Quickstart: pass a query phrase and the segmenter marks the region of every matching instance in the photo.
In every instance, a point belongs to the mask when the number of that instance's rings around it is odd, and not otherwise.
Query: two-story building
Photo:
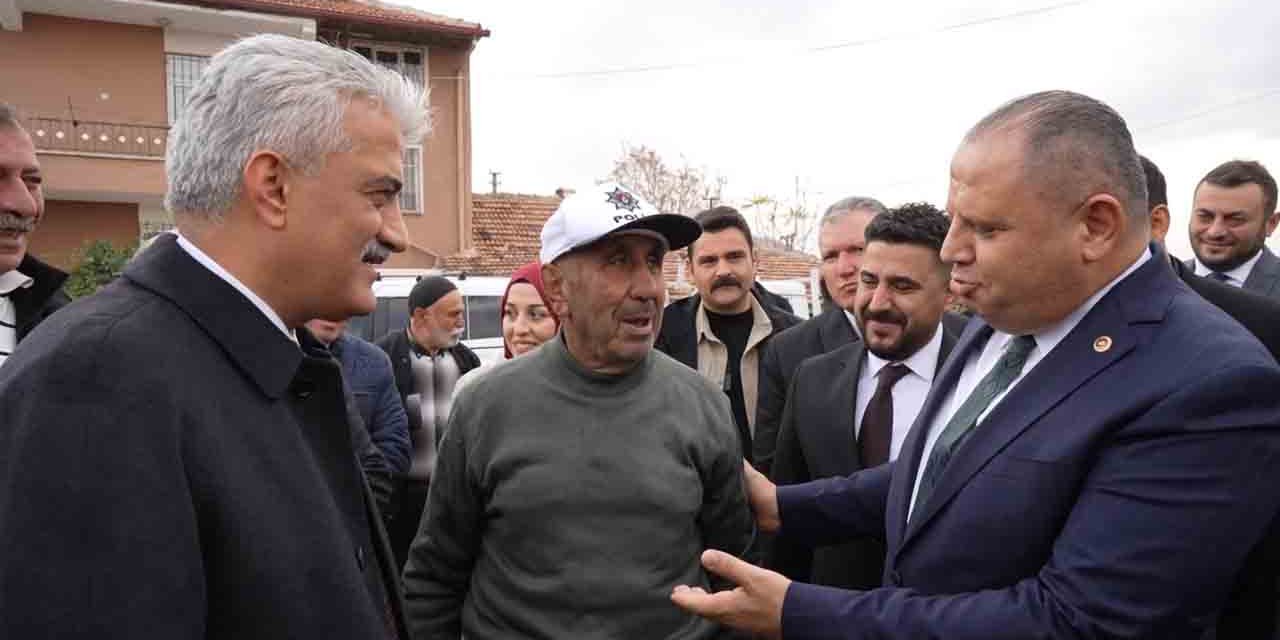
[[[278,33],[348,48],[430,87],[434,127],[430,136],[405,150],[405,187],[401,203],[413,243],[409,251],[394,258],[390,266],[429,267],[471,246],[471,209],[470,54],[477,41],[490,33],[479,25],[371,0],[0,0],[0,99],[16,106],[34,141],[45,173],[47,212],[39,230],[32,237],[32,252],[62,267],[73,267],[77,251],[92,240],[106,240],[124,248],[173,224],[163,208],[165,148],[169,127],[212,54],[238,38],[261,33]]]

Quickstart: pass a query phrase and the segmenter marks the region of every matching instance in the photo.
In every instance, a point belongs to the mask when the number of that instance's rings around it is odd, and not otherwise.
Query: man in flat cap
[[[428,276],[419,280],[411,291],[408,300],[409,319],[406,328],[392,331],[375,342],[391,358],[396,386],[408,418],[411,447],[411,467],[408,474],[398,479],[389,521],[389,538],[399,566],[403,566],[427,497],[428,486],[436,458],[436,447],[449,414],[454,387],[461,376],[480,365],[479,357],[460,341],[465,327],[464,303],[461,293],[450,280],[442,276]]]

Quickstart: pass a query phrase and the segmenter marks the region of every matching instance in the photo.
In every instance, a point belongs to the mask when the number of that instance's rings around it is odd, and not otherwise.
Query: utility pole
[[[491,178],[491,189],[493,194],[498,194],[499,177],[501,174],[501,172],[491,170],[489,171]]]

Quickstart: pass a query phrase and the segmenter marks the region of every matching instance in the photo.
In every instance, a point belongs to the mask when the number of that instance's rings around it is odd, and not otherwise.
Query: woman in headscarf
[[[541,275],[541,263],[535,262],[520,267],[513,273],[501,300],[500,310],[505,361],[529,352],[555,336],[558,330],[559,322],[546,299]],[[496,363],[483,365],[469,372],[460,378],[454,390],[454,396],[484,373],[503,361]]]

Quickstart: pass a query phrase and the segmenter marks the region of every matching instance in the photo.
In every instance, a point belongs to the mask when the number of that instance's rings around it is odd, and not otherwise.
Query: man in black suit
[[[777,485],[796,484],[821,478],[842,476],[895,459],[940,367],[963,330],[964,318],[944,312],[949,280],[949,267],[938,255],[949,225],[945,214],[928,204],[917,203],[893,209],[874,218],[866,228],[866,244],[853,311],[863,339],[804,361],[794,375],[783,413],[771,475]],[[771,568],[795,580],[852,589],[872,589],[881,583],[885,550],[882,540],[870,539],[815,549],[787,543],[784,538],[776,543],[767,561]]]
[[[1196,274],[1275,298],[1280,298],[1280,260],[1265,244],[1266,238],[1272,234],[1280,223],[1280,213],[1277,209],[1277,183],[1263,165],[1254,161],[1232,160],[1216,167],[1206,175],[1196,187],[1189,229],[1190,242],[1196,257],[1184,265]]]
[[[822,282],[835,304],[819,315],[776,335],[766,347],[761,362],[752,462],[763,473],[768,474],[772,464],[779,426],[792,376],[803,360],[816,355],[829,352],[858,339],[852,313],[858,282],[859,268],[865,246],[864,230],[873,217],[887,210],[884,205],[875,199],[855,196],[843,199],[831,205],[821,217],[818,240],[821,262]]]
[[[397,574],[369,489],[360,471],[340,366],[303,326],[309,318],[343,318],[373,311],[375,267],[408,243],[398,201],[405,145],[421,140],[428,123],[424,90],[357,55],[325,44],[277,35],[261,35],[238,41],[212,58],[169,135],[166,202],[180,234],[164,234],[101,291],[63,309],[30,334],[0,374],[0,638],[165,639],[408,638]]]
[[[1277,595],[1280,590],[1280,518],[1270,527],[1262,542],[1252,550],[1219,618],[1216,633],[1216,638],[1269,640],[1277,635]],[[1269,298],[1244,288],[1235,287],[1211,278],[1196,275],[1191,267],[1170,256],[1171,266],[1180,279],[1199,295],[1223,310],[1257,337],[1276,359],[1280,361],[1280,300]],[[1140,156],[1147,182],[1153,241],[1163,246],[1169,226],[1166,181],[1161,171],[1150,159]]]

